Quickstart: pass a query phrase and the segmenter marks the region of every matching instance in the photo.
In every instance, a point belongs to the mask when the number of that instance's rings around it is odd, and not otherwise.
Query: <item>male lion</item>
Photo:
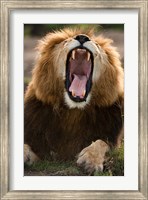
[[[103,164],[105,157],[105,153],[112,147],[118,145],[123,126],[121,113],[121,109],[123,102],[124,95],[123,80],[123,71],[118,54],[115,48],[111,46],[112,40],[104,38],[101,36],[95,36],[92,31],[85,32],[81,30],[63,29],[65,30],[47,34],[40,42],[38,46],[39,56],[34,69],[32,79],[27,89],[25,96],[25,112],[24,120],[25,138],[24,159],[26,163],[32,163],[39,159],[48,159],[54,156],[59,160],[64,160],[77,158],[77,164],[82,167],[89,173],[96,171],[103,171]]]

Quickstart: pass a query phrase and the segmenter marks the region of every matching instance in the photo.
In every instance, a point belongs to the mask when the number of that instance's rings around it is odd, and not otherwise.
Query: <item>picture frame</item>
[[[148,25],[147,18],[148,20],[148,4],[147,0],[139,1],[132,1],[134,0],[126,1],[100,1],[96,0],[92,1],[83,0],[79,1],[61,1],[30,1],[16,0],[12,1],[6,0],[1,0],[1,56],[1,71],[0,75],[1,95],[1,117],[0,115],[1,129],[0,135],[1,139],[1,149],[0,153],[1,161],[0,159],[1,165],[0,179],[1,181],[1,199],[147,199],[148,197],[147,189],[148,173],[148,155],[147,148],[148,142],[147,137],[148,125],[147,127],[148,119],[147,114],[148,110],[147,107],[148,101],[147,103],[148,79],[147,81],[148,73],[148,65],[147,67],[148,59],[148,39],[147,35]],[[10,14],[11,10],[17,9],[64,9],[62,8],[69,9],[130,9],[128,10],[136,9],[138,10],[139,24],[139,66],[138,70],[139,84],[138,88],[139,92],[138,96],[139,104],[138,102],[139,130],[138,128],[139,136],[139,180],[139,189],[136,191],[80,191],[73,190],[55,191],[10,191],[9,187],[10,183],[9,168],[11,167],[9,164],[9,145],[10,141],[9,134],[10,129],[9,122],[10,124],[9,105],[9,85],[9,77],[10,73],[9,64],[9,36]]]

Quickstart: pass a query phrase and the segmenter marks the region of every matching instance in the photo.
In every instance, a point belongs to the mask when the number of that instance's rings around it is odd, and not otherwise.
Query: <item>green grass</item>
[[[40,161],[29,166],[30,165],[25,165],[24,169],[26,177],[27,176],[85,176],[88,174],[81,168],[77,167],[76,162],[76,161],[63,162],[51,161],[43,160],[45,161]],[[104,164],[104,168],[103,172],[95,172],[91,175],[98,176],[123,176],[124,174],[124,144],[122,144],[120,148],[111,150],[107,155],[107,158]]]
[[[25,175],[34,175],[55,176],[77,176],[84,175],[81,171],[76,165],[75,162],[62,162],[50,161],[44,160],[46,161],[40,161],[29,166],[27,165],[25,165]]]
[[[104,168],[103,172],[95,172],[94,175],[97,176],[124,176],[124,143],[122,143],[121,147],[117,149],[116,148],[112,150],[107,154],[107,158],[104,164]]]

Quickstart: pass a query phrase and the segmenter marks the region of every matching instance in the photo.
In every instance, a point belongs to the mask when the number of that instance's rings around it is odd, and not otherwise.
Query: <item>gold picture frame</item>
[[[148,106],[147,108],[148,103],[147,99],[148,95],[148,41],[147,33],[148,29],[148,0],[141,0],[137,1],[131,0],[123,1],[107,0],[103,1],[95,0],[91,1],[83,0],[79,1],[79,0],[72,1],[66,0],[65,1],[59,0],[52,1],[48,0],[43,1],[11,0],[13,1],[5,0],[0,0],[1,6],[1,38],[0,42],[1,50],[0,54],[1,60],[0,74],[1,96],[0,94],[1,102],[1,114],[0,118],[1,128],[0,137],[1,141],[0,162],[1,169],[0,173],[1,199],[90,199],[133,199],[147,199],[148,197],[147,182],[148,184],[148,148],[147,150],[148,143],[148,136],[147,138],[148,130]],[[10,20],[9,16],[12,9],[52,9],[101,9],[138,9],[139,25],[139,69],[138,73],[139,79],[139,115],[138,113],[139,119],[139,165],[139,187],[137,191],[67,191],[69,190],[61,191],[10,191],[9,186],[10,177],[9,176],[9,122],[10,118],[9,113],[9,48],[9,26]]]

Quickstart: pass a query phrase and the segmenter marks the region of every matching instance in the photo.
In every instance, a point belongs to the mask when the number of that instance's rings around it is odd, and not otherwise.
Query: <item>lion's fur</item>
[[[29,144],[39,157],[45,157],[50,155],[50,149],[58,154],[61,159],[68,159],[80,152],[85,147],[95,140],[99,138],[114,145],[117,143],[119,133],[122,127],[121,110],[120,106],[124,96],[123,81],[123,70],[120,62],[119,55],[116,50],[111,44],[112,40],[104,38],[101,36],[96,37],[92,33],[92,31],[86,32],[79,30],[66,29],[62,31],[47,34],[39,44],[37,48],[39,52],[38,60],[33,71],[33,76],[25,95],[25,143]],[[91,92],[91,99],[89,104],[83,109],[73,108],[75,109],[69,109],[65,103],[63,94],[65,90],[64,80],[61,73],[63,69],[57,64],[57,59],[60,59],[60,54],[59,49],[63,49],[64,41],[80,33],[83,33],[87,35],[98,45],[101,50],[100,61],[102,69],[99,78],[94,80]],[[99,73],[96,70],[95,73]]]

